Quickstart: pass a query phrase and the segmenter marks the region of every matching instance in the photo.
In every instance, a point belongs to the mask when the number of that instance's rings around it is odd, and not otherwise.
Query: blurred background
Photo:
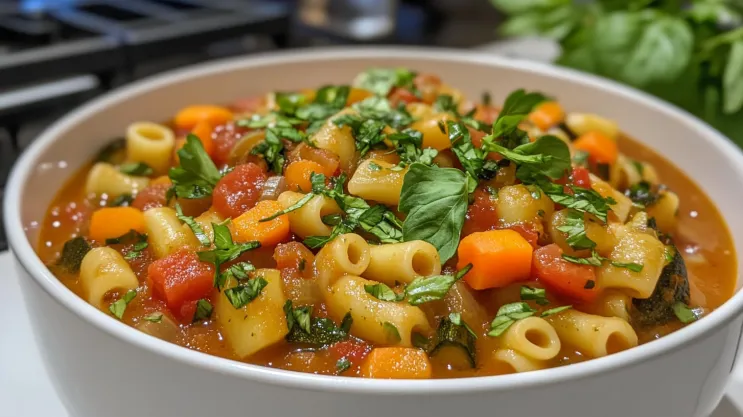
[[[0,199],[11,163],[42,129],[75,106],[113,88],[161,71],[218,58],[275,50],[337,44],[397,44],[473,48],[481,51],[556,63],[605,76],[644,89],[678,105],[708,121],[738,143],[743,145],[743,0],[269,0],[0,0]],[[0,223],[0,250],[5,249],[5,237]]]

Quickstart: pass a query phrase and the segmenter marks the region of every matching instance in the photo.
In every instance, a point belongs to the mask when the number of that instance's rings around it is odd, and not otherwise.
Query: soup
[[[732,295],[737,271],[731,238],[715,206],[691,180],[656,153],[622,135],[614,122],[593,114],[565,112],[558,102],[541,94],[517,90],[498,106],[486,95],[475,101],[433,75],[402,69],[375,68],[360,74],[352,83],[250,98],[227,105],[187,105],[165,124],[148,121],[130,124],[123,138],[110,143],[60,191],[50,207],[41,231],[39,255],[66,286],[103,312],[150,335],[195,350],[235,360],[294,371],[371,378],[418,379],[495,375],[556,367],[612,354],[666,335],[708,314]]]

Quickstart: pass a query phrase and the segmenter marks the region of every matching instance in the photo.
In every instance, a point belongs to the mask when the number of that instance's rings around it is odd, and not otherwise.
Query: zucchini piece
[[[690,290],[686,267],[681,254],[675,246],[671,245],[667,247],[672,250],[673,258],[664,268],[653,292],[648,299],[633,299],[634,311],[633,320],[643,325],[657,325],[666,323],[676,318],[673,308],[674,304],[680,302],[688,305],[690,297]]]
[[[451,315],[441,319],[437,332],[437,342],[434,348],[430,351],[430,356],[434,356],[446,348],[453,347],[461,350],[465,353],[470,366],[476,368],[476,351],[475,346],[476,336],[472,330],[458,317],[459,324],[452,322]]]
[[[78,236],[67,241],[64,245],[59,258],[55,264],[69,273],[78,273],[83,259],[85,256],[92,248],[85,238]]]

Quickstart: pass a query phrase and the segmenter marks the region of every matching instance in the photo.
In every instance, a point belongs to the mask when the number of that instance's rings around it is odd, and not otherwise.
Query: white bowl
[[[470,414],[509,417],[539,416],[604,417],[693,417],[709,415],[719,401],[732,368],[743,321],[743,295],[739,290],[732,299],[704,319],[668,336],[636,348],[607,357],[564,367],[513,375],[447,380],[393,381],[321,376],[271,369],[210,356],[158,340],[125,325],[84,302],[57,280],[34,253],[39,226],[52,197],[70,175],[90,158],[110,138],[121,135],[128,123],[140,120],[166,120],[184,105],[195,103],[220,103],[274,89],[283,90],[350,81],[355,74],[370,66],[403,66],[434,73],[475,97],[488,88],[497,102],[519,86],[557,96],[567,109],[596,112],[618,121],[625,131],[663,154],[697,181],[722,211],[737,242],[743,241],[743,197],[743,154],[723,136],[691,116],[647,95],[598,78],[563,69],[483,55],[443,50],[377,48],[373,49],[327,49],[267,55],[208,64],[169,73],[134,84],[93,101],[60,120],[39,137],[17,163],[6,190],[5,223],[38,343],[55,385],[71,415],[83,417],[176,416],[376,416],[387,412],[409,417],[452,416]],[[740,245],[735,252],[741,258]]]

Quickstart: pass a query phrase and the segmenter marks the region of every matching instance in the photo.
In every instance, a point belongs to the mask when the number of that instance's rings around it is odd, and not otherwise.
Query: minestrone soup
[[[402,69],[376,69],[361,73],[351,85],[331,85],[295,92],[276,92],[223,106],[186,104],[169,122],[143,121],[131,125],[63,188],[50,207],[42,232],[38,253],[66,286],[101,311],[152,336],[192,349],[230,359],[301,372],[371,378],[421,379],[495,375],[555,367],[609,355],[668,334],[700,318],[723,303],[734,291],[736,267],[731,238],[715,206],[691,180],[660,156],[621,134],[615,122],[594,114],[569,112],[553,99],[536,92],[515,91],[500,105],[486,95],[474,101],[433,75]]]

